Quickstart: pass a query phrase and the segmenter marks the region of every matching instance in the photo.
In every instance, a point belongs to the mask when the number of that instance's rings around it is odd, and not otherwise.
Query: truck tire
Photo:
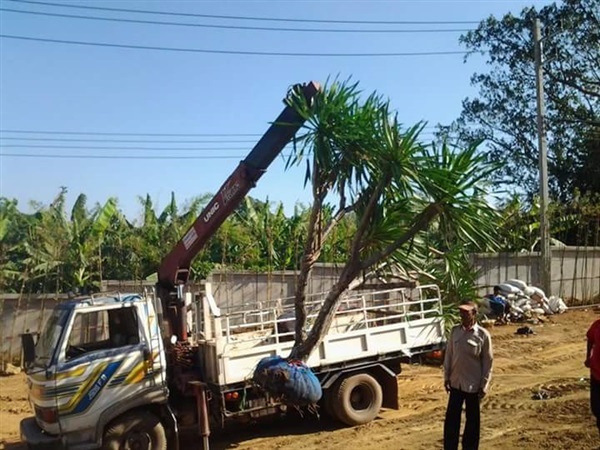
[[[331,406],[334,408],[336,417],[342,422],[350,426],[365,424],[373,420],[378,414],[382,406],[383,398],[382,388],[375,378],[365,373],[362,373],[348,377],[342,380],[337,389],[336,396],[336,402]]]
[[[114,420],[107,428],[104,434],[102,450],[131,450],[139,448],[154,450],[167,450],[167,442],[165,430],[163,425],[155,415],[147,411],[137,411],[123,416]]]
[[[333,387],[325,391],[323,397],[323,407],[326,414],[331,418],[335,420],[340,420],[337,414],[337,410],[336,406],[337,400],[337,395],[336,386],[334,385]]]

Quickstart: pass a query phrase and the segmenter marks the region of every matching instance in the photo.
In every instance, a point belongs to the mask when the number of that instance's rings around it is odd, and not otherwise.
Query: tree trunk
[[[440,213],[440,205],[433,203],[425,209],[405,235],[388,246],[381,252],[371,256],[365,261],[361,261],[360,256],[361,235],[365,233],[366,227],[359,227],[353,241],[350,259],[347,263],[335,286],[329,292],[307,337],[303,340],[297,340],[291,352],[290,358],[295,359],[306,360],[312,352],[321,342],[323,338],[328,331],[339,303],[340,296],[359,275],[362,270],[367,270],[389,256],[394,251],[414,237],[418,231],[425,229],[432,219]]]
[[[340,297],[347,287],[359,273],[359,263],[355,261],[352,265],[348,265],[337,282],[328,294],[310,331],[305,340],[296,342],[290,354],[289,358],[293,359],[304,360],[308,359],[314,348],[318,346],[329,329],[338,306]]]
[[[310,274],[320,254],[320,247],[315,245],[316,235],[316,224],[321,218],[321,211],[322,203],[316,195],[315,200],[309,221],[307,233],[307,240],[304,250],[304,255],[301,261],[300,273],[297,282],[295,292],[295,340],[296,344],[303,342],[305,335],[304,330],[307,316],[306,309],[306,290]]]

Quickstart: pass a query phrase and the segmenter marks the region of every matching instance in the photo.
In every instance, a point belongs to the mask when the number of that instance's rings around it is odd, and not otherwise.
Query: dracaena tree
[[[302,133],[298,136],[289,164],[306,164],[306,182],[312,190],[313,202],[308,222],[303,256],[297,284],[295,301],[296,323],[295,344],[290,356],[305,360],[322,339],[331,324],[340,296],[361,274],[378,268],[382,263],[391,261],[407,270],[423,267],[430,255],[435,241],[441,253],[455,246],[466,245],[476,248],[492,244],[495,212],[486,199],[488,177],[497,168],[473,145],[463,148],[446,145],[424,146],[419,141],[422,124],[404,130],[389,103],[376,93],[364,97],[356,84],[336,80],[326,86],[309,105],[303,97],[294,97],[293,104],[306,121]],[[348,244],[346,261],[336,283],[328,293],[318,315],[306,334],[306,288],[309,275],[335,228],[348,216],[355,222],[354,234]],[[436,241],[427,238],[433,229],[439,235]],[[323,214],[324,208],[332,208],[332,214]]]

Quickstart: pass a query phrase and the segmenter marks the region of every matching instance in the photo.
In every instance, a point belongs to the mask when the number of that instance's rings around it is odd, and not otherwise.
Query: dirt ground
[[[550,317],[544,325],[532,325],[537,334],[526,337],[514,334],[517,325],[496,326],[491,330],[495,353],[493,382],[490,395],[482,401],[482,450],[547,449],[587,450],[600,448],[600,440],[589,410],[589,373],[583,364],[585,353],[585,334],[590,324],[600,315],[591,310],[571,310],[562,315]],[[447,397],[443,389],[442,374],[440,367],[413,365],[405,365],[399,380],[401,410],[384,410],[373,423],[353,428],[344,428],[325,419],[308,418],[291,420],[239,430],[211,440],[211,450],[233,448],[251,450],[283,449],[382,450],[400,449],[413,450],[442,449],[442,429]],[[18,426],[20,419],[29,415],[25,379],[23,375],[0,378],[0,449],[13,450],[24,450],[24,445],[19,442]],[[541,391],[545,399],[533,398]],[[194,448],[195,443],[188,443],[183,448]]]

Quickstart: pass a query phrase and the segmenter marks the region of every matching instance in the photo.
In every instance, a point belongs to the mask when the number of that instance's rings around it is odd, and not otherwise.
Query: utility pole
[[[549,201],[548,186],[547,157],[547,143],[544,122],[545,111],[542,57],[542,48],[541,27],[539,19],[535,18],[533,30],[536,81],[537,115],[537,123],[539,158],[540,194],[540,229],[541,259],[541,276],[542,288],[548,297],[551,295],[551,255],[548,213],[548,205]]]

